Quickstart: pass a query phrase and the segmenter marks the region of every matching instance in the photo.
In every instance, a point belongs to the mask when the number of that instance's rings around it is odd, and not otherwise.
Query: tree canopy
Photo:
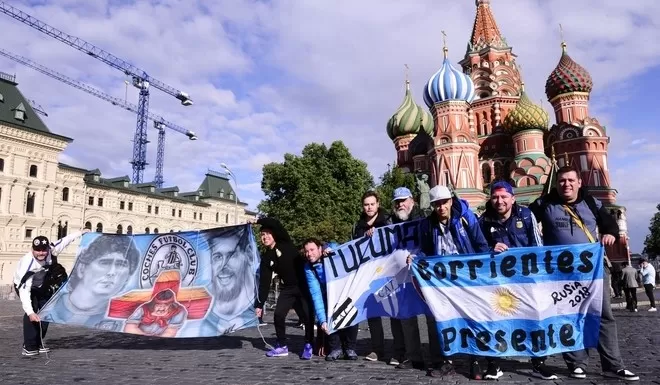
[[[390,201],[392,200],[394,190],[399,187],[408,187],[413,194],[416,202],[419,200],[419,193],[416,184],[415,176],[413,174],[404,172],[403,170],[397,167],[394,167],[383,174],[380,178],[380,182],[376,189],[377,192],[381,199],[381,206],[387,210],[391,209]]]
[[[651,219],[649,229],[649,233],[646,237],[644,244],[645,245],[644,252],[650,256],[656,257],[660,255],[660,203],[656,207],[658,211]]]
[[[259,211],[265,215],[279,219],[297,244],[310,237],[316,237],[324,241],[346,242],[350,239],[351,229],[361,213],[361,195],[373,186],[373,179],[367,168],[366,163],[353,157],[347,147],[340,140],[331,144],[329,148],[325,144],[312,143],[304,147],[301,155],[285,154],[283,163],[271,163],[264,166],[261,188],[266,198],[258,206]]]

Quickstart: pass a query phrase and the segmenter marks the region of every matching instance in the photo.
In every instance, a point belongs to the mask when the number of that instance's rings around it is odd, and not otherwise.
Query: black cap
[[[36,251],[46,251],[50,249],[50,243],[47,237],[43,236],[38,236],[33,239],[32,244],[32,249]]]

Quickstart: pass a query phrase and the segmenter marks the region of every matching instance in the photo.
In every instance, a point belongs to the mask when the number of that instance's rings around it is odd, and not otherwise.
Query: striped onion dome
[[[562,55],[559,62],[546,81],[546,95],[549,101],[557,96],[562,94],[574,92],[584,92],[588,93],[592,91],[593,83],[591,76],[587,70],[572,59],[566,52],[566,43],[562,41]]]
[[[511,133],[532,129],[543,130],[547,130],[549,125],[549,115],[542,107],[532,102],[524,90],[524,84],[523,84],[522,92],[519,100],[515,108],[509,112],[503,122],[504,129]]]
[[[452,100],[458,100],[470,102],[475,98],[475,87],[470,76],[464,73],[452,65],[448,58],[447,51],[447,47],[444,47],[444,60],[440,69],[430,78],[425,87],[424,92],[424,100],[429,109],[436,103]]]
[[[421,129],[432,135],[434,130],[434,122],[430,113],[425,109],[415,103],[412,97],[410,89],[410,82],[406,80],[406,88],[404,100],[389,120],[387,124],[387,130],[389,137],[393,140],[398,137],[410,134],[417,134]]]

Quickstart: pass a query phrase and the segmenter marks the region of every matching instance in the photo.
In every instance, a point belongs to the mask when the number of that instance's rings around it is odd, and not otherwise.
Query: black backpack
[[[57,262],[57,257],[51,255],[51,263],[45,267],[46,272],[43,284],[39,287],[32,287],[31,292],[39,298],[46,299],[50,299],[64,284],[68,279],[68,275],[66,270],[62,265]],[[19,285],[14,287],[17,295],[19,295],[18,288],[26,284],[26,281],[36,272],[28,271],[23,277]]]

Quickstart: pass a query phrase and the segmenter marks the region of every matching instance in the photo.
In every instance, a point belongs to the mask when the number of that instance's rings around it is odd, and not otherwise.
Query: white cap
[[[430,203],[440,200],[449,199],[451,199],[451,194],[449,190],[446,186],[440,185],[433,187],[429,192]]]

